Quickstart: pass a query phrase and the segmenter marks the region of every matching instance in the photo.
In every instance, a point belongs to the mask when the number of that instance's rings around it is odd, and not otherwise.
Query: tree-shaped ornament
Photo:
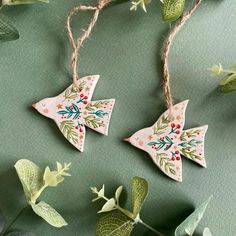
[[[111,99],[92,101],[91,100],[94,90],[99,78],[99,75],[93,75],[80,78],[77,73],[78,52],[85,40],[89,37],[94,26],[97,21],[100,12],[109,2],[109,0],[99,0],[98,5],[96,6],[84,6],[74,7],[70,12],[67,19],[67,29],[72,50],[71,63],[73,79],[73,84],[69,86],[66,90],[57,96],[43,99],[37,103],[32,105],[38,112],[45,116],[54,120],[66,139],[80,151],[83,153],[85,136],[85,126],[86,126],[104,135],[108,135],[108,129],[112,111],[116,99]],[[88,27],[81,37],[75,42],[71,27],[71,19],[78,11],[94,11],[94,14]]]
[[[159,168],[162,171],[171,178],[177,181],[182,181],[182,160],[181,156],[188,158],[206,168],[206,164],[204,156],[204,139],[207,129],[207,125],[192,129],[184,130],[185,118],[185,111],[189,100],[173,105],[173,101],[170,89],[170,78],[168,66],[168,59],[170,47],[173,39],[176,34],[191,16],[200,4],[202,0],[196,0],[192,8],[187,12],[183,14],[181,18],[177,21],[175,26],[171,29],[164,43],[163,52],[163,91],[166,102],[167,110],[159,118],[155,124],[150,127],[142,129],[133,134],[130,138],[124,140],[129,142],[134,146],[148,153],[154,162]]]

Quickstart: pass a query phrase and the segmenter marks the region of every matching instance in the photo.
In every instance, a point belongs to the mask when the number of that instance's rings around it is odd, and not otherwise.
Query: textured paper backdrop
[[[177,183],[164,176],[152,162],[147,154],[123,142],[122,139],[129,136],[139,129],[153,124],[165,109],[161,89],[161,71],[160,56],[161,44],[168,30],[168,24],[163,23],[160,18],[159,4],[152,3],[146,15],[141,11],[134,13],[129,12],[129,3],[105,9],[91,37],[85,44],[81,52],[79,75],[100,74],[101,78],[92,99],[116,97],[116,102],[110,126],[109,136],[105,137],[88,129],[84,154],[80,153],[66,141],[53,121],[41,116],[31,108],[31,104],[45,97],[54,96],[65,89],[70,83],[69,59],[70,49],[64,25],[68,10],[79,1],[51,0],[51,5],[20,6],[3,10],[15,23],[21,34],[20,40],[13,42],[0,44],[0,90],[1,94],[0,139],[0,207],[9,220],[16,215],[25,201],[22,189],[13,168],[14,163],[21,158],[28,158],[43,167],[47,165],[54,166],[55,161],[72,162],[72,177],[55,189],[51,189],[42,196],[60,212],[70,225],[60,230],[52,228],[32,213],[28,212],[15,224],[16,228],[31,230],[38,235],[79,235],[88,236],[93,235],[97,216],[96,212],[101,205],[91,203],[90,186],[106,184],[108,192],[112,193],[120,183],[129,188],[131,178],[136,175],[144,177],[149,181],[151,191],[142,211],[143,220],[158,228],[173,228],[192,211],[193,207],[203,202],[210,194],[215,195],[198,230],[201,233],[204,226],[210,227],[214,235],[234,236],[236,232],[235,217],[236,201],[236,144],[236,93],[220,96],[217,86],[218,79],[210,75],[206,68],[219,61],[226,67],[236,63],[236,45],[235,40],[236,4],[235,0],[205,0],[200,8],[177,37],[171,50],[170,63],[172,90],[176,102],[186,99],[191,99],[186,114],[186,128],[209,124],[206,140],[205,151],[208,169],[204,169],[188,160],[183,160],[183,183]],[[77,28],[85,27],[89,19],[89,13],[83,13],[73,21]],[[144,235],[147,231],[141,225],[134,230],[134,235]]]

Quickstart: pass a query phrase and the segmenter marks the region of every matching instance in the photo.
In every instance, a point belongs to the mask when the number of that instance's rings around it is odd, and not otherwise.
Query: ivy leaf
[[[5,220],[4,216],[2,214],[0,210],[0,235],[3,230],[5,226],[6,221]]]
[[[2,14],[0,14],[0,41],[8,41],[17,40],[19,38],[19,34],[17,30],[10,20],[5,16]]]
[[[163,3],[163,20],[169,22],[177,20],[183,12],[185,4],[185,0],[164,0]]]
[[[122,213],[118,210],[116,210],[106,214],[102,217],[100,219],[97,223],[96,228],[96,236],[129,236],[133,228],[132,220],[128,217]]]
[[[111,211],[115,209],[116,203],[114,198],[109,199],[105,204],[104,204],[102,208],[98,213],[106,212]]]
[[[2,0],[2,5],[15,5],[26,4],[41,3],[39,2],[45,3],[49,3],[49,0]]]
[[[233,91],[236,91],[236,73],[234,74],[230,74],[226,75],[224,79],[220,82],[220,89],[222,93],[229,93]]]
[[[67,224],[66,222],[63,218],[56,210],[46,203],[42,201],[37,204],[33,204],[31,205],[34,212],[41,217],[47,222],[51,225],[55,227],[59,227],[66,226]]]
[[[19,231],[12,231],[14,232],[10,232],[10,233],[6,235],[9,236],[33,236],[35,235],[29,232]]]
[[[212,197],[213,196],[209,197],[207,201],[206,201],[201,205],[187,218],[176,228],[175,232],[175,236],[185,236],[186,234],[190,236],[191,235],[193,234],[196,228],[203,216],[208,204],[209,204],[210,201]]]
[[[203,236],[212,236],[212,234],[209,228],[206,227],[203,232]]]
[[[15,165],[15,168],[17,172],[19,178],[22,184],[27,200],[30,201],[32,196],[40,190],[43,185],[43,173],[39,167],[32,162],[28,160],[24,159],[20,159]]]
[[[148,183],[145,179],[135,176],[132,180],[132,210],[135,218],[138,215],[141,209],[146,197],[148,193]]]

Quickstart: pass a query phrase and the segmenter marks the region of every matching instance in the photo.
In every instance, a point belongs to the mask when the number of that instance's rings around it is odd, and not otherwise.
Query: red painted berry
[[[86,97],[85,95],[84,99],[88,99],[87,95]]]
[[[173,157],[170,159],[173,161],[176,159]]]
[[[83,130],[82,131],[81,127],[79,131],[82,132]]]
[[[180,134],[180,131],[178,130],[177,129],[176,134]]]
[[[174,122],[173,124],[172,122],[171,127],[174,128],[175,126]]]
[[[179,151],[177,150],[176,149],[175,154],[179,154]]]
[[[180,158],[181,157],[176,157],[176,161],[177,159],[179,162]]]
[[[181,126],[179,124],[175,127],[179,129]]]
[[[77,129],[78,129],[78,126],[74,127]]]
[[[83,97],[85,96],[82,94],[80,94],[81,99]]]
[[[83,101],[83,105],[84,103],[86,106],[87,102],[88,101]]]

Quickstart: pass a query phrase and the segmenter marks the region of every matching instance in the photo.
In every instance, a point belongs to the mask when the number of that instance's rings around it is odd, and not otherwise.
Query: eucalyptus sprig
[[[5,229],[0,235],[1,236],[6,235],[13,224],[20,216],[27,207],[31,207],[33,211],[51,225],[55,227],[60,227],[68,225],[63,218],[57,211],[44,201],[38,201],[38,199],[44,190],[49,187],[56,187],[59,183],[63,182],[65,177],[71,175],[67,172],[69,171],[70,164],[66,164],[62,165],[58,161],[56,170],[51,171],[49,167],[46,167],[44,171],[43,171],[35,164],[29,160],[21,159],[15,164],[15,168],[18,176],[23,187],[27,203],[27,204],[20,212],[15,218]]]
[[[185,4],[185,0],[160,0],[160,1],[162,4],[162,17],[164,21],[171,22],[177,20],[182,14],[184,10]],[[132,3],[130,10],[134,10],[136,11],[140,6],[146,13],[147,11],[147,10],[146,6],[150,4],[153,1],[151,0],[134,0],[130,3]]]
[[[140,212],[144,202],[148,193],[148,183],[145,179],[138,177],[134,177],[132,180],[132,187],[131,191],[132,199],[132,211],[126,209],[120,206],[119,198],[123,190],[122,186],[118,187],[114,195],[114,197],[110,198],[105,195],[105,188],[104,184],[100,190],[95,187],[91,188],[92,193],[97,194],[96,198],[92,200],[93,202],[99,200],[105,200],[105,203],[101,209],[97,213],[104,213],[104,216],[101,217],[97,223],[96,228],[96,236],[129,236],[133,229],[136,224],[140,223],[156,234],[154,235],[164,236],[164,235],[141,220],[140,216]],[[174,234],[175,236],[192,235],[203,216],[207,206],[211,198],[211,197],[199,207],[184,221],[177,227]],[[203,236],[211,236],[210,231],[207,227],[204,231]]]
[[[236,91],[236,66],[231,67],[233,68],[227,69],[223,68],[221,64],[219,64],[221,63],[213,65],[211,68],[208,69],[214,74],[217,75],[226,74],[224,78],[221,80],[219,84],[221,92],[224,93],[229,93],[235,91]]]

